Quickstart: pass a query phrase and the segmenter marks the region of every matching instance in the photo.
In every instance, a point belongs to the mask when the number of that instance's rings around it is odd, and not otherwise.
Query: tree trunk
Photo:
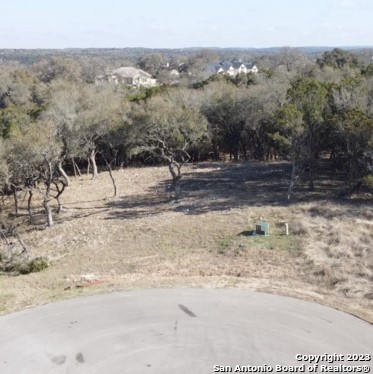
[[[175,199],[176,201],[180,200],[181,196],[181,185],[180,181],[181,177],[177,177],[173,182],[173,187],[175,194]]]
[[[43,203],[46,214],[47,222],[47,226],[50,227],[54,225],[53,217],[51,207],[50,209],[49,203],[49,199],[45,198]]]
[[[33,195],[33,191],[31,189],[29,192],[28,205],[27,203],[28,210],[30,221],[31,224],[33,219],[32,214],[32,209],[31,204]]]
[[[22,253],[28,252],[28,249],[26,245],[23,241],[19,235],[17,231],[15,231],[14,235],[17,239],[19,243],[23,249]]]
[[[98,175],[98,173],[96,161],[95,159],[96,153],[94,149],[92,149],[89,156],[89,159],[92,166],[92,179],[95,179]]]
[[[308,159],[309,165],[309,190],[312,191],[314,190],[314,183],[316,172],[316,168],[318,156],[318,152],[315,148],[314,141],[314,136],[313,133],[311,137],[309,140],[310,144],[309,145],[309,161]]]
[[[240,150],[238,147],[234,149],[233,154],[234,161],[239,161],[240,159]]]
[[[289,189],[288,187],[287,199],[290,200],[293,188],[294,188],[296,175],[296,164],[294,160],[292,162],[291,178],[290,181]]]
[[[50,192],[52,181],[53,175],[53,171],[52,164],[51,162],[46,160],[46,161],[48,165],[48,171],[49,171],[47,180],[45,181],[46,185],[46,191],[44,195],[44,201],[43,203],[46,215],[47,221],[47,226],[50,227],[54,225],[52,213],[52,211],[49,204],[50,200]]]
[[[172,161],[169,161],[168,166],[169,166],[169,170],[171,174],[173,180],[175,180],[177,177],[178,176],[174,169],[175,166]]]
[[[62,184],[62,187],[59,186],[58,182],[54,182],[55,188],[56,186],[57,194],[55,197],[55,200],[56,198],[58,204],[57,213],[59,214],[61,213],[63,209],[60,199],[60,197],[64,191],[64,189],[68,186],[62,181],[59,182]]]
[[[70,179],[66,173],[62,166],[62,161],[59,161],[58,164],[58,169],[60,173],[65,180],[66,184],[66,186],[69,186],[70,184]]]
[[[62,213],[63,209],[59,196],[57,197],[56,198],[58,204],[57,213],[58,214]]]
[[[73,168],[73,170],[75,178],[77,177],[77,171],[76,166],[74,160],[74,159],[72,156],[71,160]]]
[[[351,164],[351,160],[349,159],[347,163],[347,189],[348,187],[347,193],[349,197],[351,196],[352,186],[352,179]]]
[[[110,163],[105,159],[104,159],[109,171],[109,175],[112,181],[113,186],[114,190],[114,197],[118,196],[117,195],[117,189],[115,180],[112,173],[111,161]]]
[[[77,173],[80,177],[81,176],[81,172],[79,167],[75,161],[74,157],[71,158],[71,159],[73,166],[75,178],[76,176],[77,178]]]
[[[172,189],[175,193],[175,200],[178,201],[181,197],[181,186],[180,182],[181,178],[181,170],[182,164],[178,164],[172,161],[170,161],[168,167],[169,165],[169,169],[172,176]],[[178,171],[175,171],[175,167],[176,169]]]
[[[15,214],[18,215],[19,211],[18,197],[16,187],[14,187],[13,190],[14,203],[15,207]]]
[[[215,161],[219,161],[220,160],[220,156],[219,147],[220,146],[216,145],[214,147],[214,159]]]
[[[314,186],[315,168],[315,161],[313,160],[311,160],[309,167],[309,190],[312,191],[314,190]]]

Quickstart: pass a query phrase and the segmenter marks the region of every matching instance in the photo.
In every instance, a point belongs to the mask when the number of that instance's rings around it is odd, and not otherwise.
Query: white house
[[[256,65],[251,65],[251,67],[248,72],[251,72],[255,74],[258,73],[258,69]]]
[[[120,84],[119,83],[137,87],[143,86],[144,87],[153,87],[157,85],[156,80],[148,73],[140,69],[132,67],[121,67],[117,69],[112,71],[104,76],[103,75],[99,76],[96,80],[100,82],[105,81],[112,82],[116,84]]]
[[[258,68],[254,65],[250,63],[244,63],[240,61],[224,61],[219,63],[211,65],[211,70],[213,74],[223,73],[231,76],[235,76],[242,73],[242,74],[246,74],[252,72],[252,73],[256,73],[258,72]]]

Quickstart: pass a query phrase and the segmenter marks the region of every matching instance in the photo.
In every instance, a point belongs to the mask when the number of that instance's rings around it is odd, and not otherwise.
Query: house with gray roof
[[[223,61],[218,63],[214,64],[211,65],[210,70],[213,74],[223,73],[231,76],[235,76],[242,73],[245,74],[252,72],[252,73],[256,73],[258,72],[258,68],[253,64],[249,63],[244,63],[240,61]]]

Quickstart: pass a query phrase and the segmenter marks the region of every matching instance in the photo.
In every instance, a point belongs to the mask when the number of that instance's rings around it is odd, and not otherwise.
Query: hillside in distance
[[[290,47],[245,48],[238,48],[202,47],[180,48],[174,49],[130,47],[124,48],[75,48],[53,49],[0,49],[0,62],[15,61],[27,65],[31,65],[45,59],[57,56],[73,58],[88,57],[104,57],[113,60],[124,60],[136,62],[140,58],[150,54],[162,54],[170,58],[178,56],[188,57],[203,52],[208,52],[217,55],[221,60],[230,59],[234,56],[244,55],[253,59],[264,56],[281,53],[285,51],[291,51],[301,53],[312,58],[318,58],[323,52],[333,50],[336,46],[312,46]],[[355,53],[363,62],[368,63],[372,60],[373,52],[373,46],[348,46],[344,47],[337,47]]]

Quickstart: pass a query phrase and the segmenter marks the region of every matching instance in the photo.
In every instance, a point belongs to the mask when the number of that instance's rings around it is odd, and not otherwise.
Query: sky
[[[0,0],[0,48],[113,48],[136,47],[159,48],[212,47],[237,47],[248,48],[316,46],[342,47],[347,46],[373,46],[373,0],[195,0],[33,0]]]

